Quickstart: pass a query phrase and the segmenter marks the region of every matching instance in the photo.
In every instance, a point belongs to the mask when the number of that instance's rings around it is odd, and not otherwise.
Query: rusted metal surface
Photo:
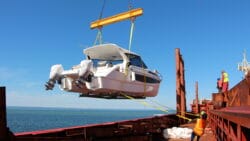
[[[202,111],[204,111],[208,113],[208,111],[213,109],[213,102],[210,100],[202,99],[204,100],[199,100],[198,91],[198,83],[196,80],[195,87],[195,94],[196,92],[195,99],[194,98],[193,103],[191,105],[191,112],[194,114],[198,114]]]
[[[213,96],[212,96],[215,108],[229,107],[238,106],[243,106],[250,105],[250,75],[247,75],[245,79],[244,79],[228,91],[223,93],[214,93]]]
[[[212,94],[213,96],[214,108],[218,110],[212,110],[209,112],[210,116],[210,124],[217,139],[217,140],[234,141],[249,141],[250,139],[250,79],[249,74],[248,76],[228,91],[223,93],[216,93]]]
[[[185,84],[184,67],[184,61],[181,54],[180,53],[180,49],[178,48],[175,49],[176,66],[176,98],[177,102],[176,103],[176,107],[177,113],[182,114],[180,115],[184,116],[186,112],[186,99]]]
[[[100,124],[89,125],[85,126],[71,127],[39,131],[28,132],[20,133],[15,134],[15,141],[25,141],[56,140],[65,140],[73,141],[71,140],[92,141],[113,141],[118,140],[122,138],[125,140],[136,140],[134,139],[149,141],[157,138],[161,138],[162,130],[170,127],[177,126],[180,124],[177,119],[179,119],[174,115],[165,115],[161,116],[157,116],[146,118],[116,122],[111,122]]]
[[[247,106],[243,107],[237,107],[229,108],[231,107],[221,110],[216,110],[210,111],[210,125],[215,135],[217,140],[222,141],[249,141],[250,139],[250,106]]]
[[[203,101],[198,104],[199,109],[197,111],[196,105],[196,100],[193,101],[193,104],[191,104],[192,110],[194,112],[203,110],[208,112],[209,116],[209,125],[211,126],[213,133],[218,141],[250,141],[250,77],[249,75],[228,91],[223,93],[212,93],[212,101]]]
[[[200,113],[200,109],[198,105],[199,103],[199,99],[198,86],[198,82],[196,81],[195,85],[195,89],[196,97],[194,105],[195,103],[195,111],[192,106],[192,112],[196,114]]]
[[[198,104],[198,111],[196,105],[197,104],[191,104],[191,112],[194,114],[198,114],[202,111],[206,111],[204,112],[209,113],[209,111],[213,109],[213,103],[210,101],[203,100],[201,104]]]

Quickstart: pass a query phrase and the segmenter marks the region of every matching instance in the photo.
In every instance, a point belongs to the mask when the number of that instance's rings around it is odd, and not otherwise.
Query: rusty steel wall
[[[177,48],[175,50],[176,67],[176,109],[177,113],[182,115],[183,116],[185,115],[186,111],[186,97],[185,84],[184,65],[184,61],[181,54],[180,55],[180,50],[181,49]]]
[[[250,105],[250,75],[248,75],[240,82],[228,91],[223,93],[214,93],[213,92],[212,97],[214,104],[214,105],[216,109],[224,107],[244,106]]]
[[[226,108],[222,110],[216,110],[210,111],[209,119],[210,123],[210,125],[212,129],[217,141],[250,141],[250,106],[244,106],[242,107],[232,107]]]
[[[209,115],[210,125],[217,140],[222,141],[250,141],[250,75],[248,75],[241,81],[236,85],[228,91],[223,93],[214,93],[212,94],[213,104],[215,110],[211,110],[209,111]]]

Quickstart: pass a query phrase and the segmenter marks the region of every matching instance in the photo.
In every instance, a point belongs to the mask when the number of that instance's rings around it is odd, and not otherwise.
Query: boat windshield
[[[127,54],[125,55],[129,58],[130,64],[131,65],[139,67],[146,69],[147,69],[147,67],[141,58],[142,57],[132,54],[125,53]]]

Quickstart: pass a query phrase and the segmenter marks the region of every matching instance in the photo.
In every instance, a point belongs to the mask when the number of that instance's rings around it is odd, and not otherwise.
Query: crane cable
[[[103,39],[102,38],[102,27],[100,27],[99,26],[98,31],[94,44],[95,46],[97,43],[98,41],[100,45],[101,44],[102,44]],[[104,8],[105,8],[106,0],[103,0],[103,3],[99,17],[99,19],[102,19]]]
[[[131,24],[130,30],[129,43],[129,51],[131,51],[132,42],[134,29],[135,23],[134,25],[135,21],[134,23],[135,19],[135,17],[131,17],[133,18],[130,18]],[[132,2],[129,0],[128,3],[128,9],[131,10],[132,8]]]
[[[134,25],[135,17],[134,17],[132,18],[131,19],[131,26],[130,31],[129,44],[129,51],[131,51],[132,41],[133,37],[134,27],[135,23]]]

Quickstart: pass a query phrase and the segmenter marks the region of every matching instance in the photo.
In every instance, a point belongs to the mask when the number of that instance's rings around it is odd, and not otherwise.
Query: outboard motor
[[[81,88],[81,87],[84,83],[84,82],[88,81],[86,82],[91,82],[92,73],[93,69],[93,62],[90,60],[84,60],[82,61],[81,61],[80,65],[79,74],[78,72],[79,77],[75,82],[77,86]]]
[[[60,64],[56,64],[58,65],[53,65],[51,68],[49,79],[49,81],[45,84],[46,90],[52,90],[54,87],[54,83],[55,85],[56,81],[60,81],[60,74],[64,71],[62,65]]]

